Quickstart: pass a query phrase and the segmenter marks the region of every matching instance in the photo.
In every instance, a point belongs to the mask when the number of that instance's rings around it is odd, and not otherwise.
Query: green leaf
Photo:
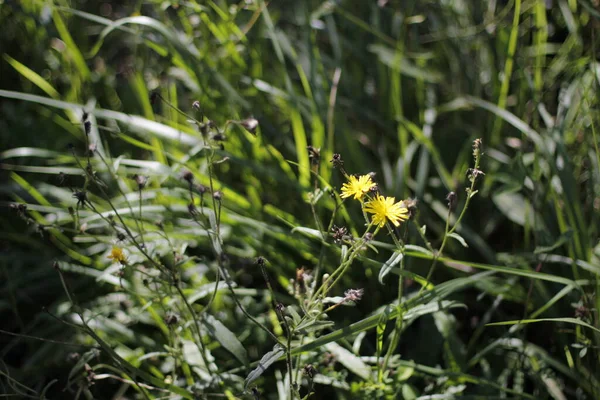
[[[544,322],[561,322],[583,326],[593,330],[600,333],[600,329],[597,328],[581,320],[574,318],[564,317],[566,318],[547,318],[535,319],[515,320],[489,323],[485,326],[494,326],[509,325],[524,324]]]
[[[8,55],[4,53],[3,58],[18,72],[31,82],[42,90],[51,97],[56,99],[60,97],[60,94],[43,78],[35,72],[19,62]]]
[[[385,329],[390,318],[390,315],[393,310],[398,308],[391,304],[385,307],[382,313],[380,313],[380,317],[377,323],[376,330],[376,354],[378,362],[379,362],[383,348],[384,337]],[[379,375],[382,371],[378,371]]]
[[[244,385],[244,390],[246,390],[250,384],[261,376],[267,369],[271,365],[275,362],[281,357],[285,354],[285,349],[277,343],[272,351],[268,352],[263,356],[259,362],[257,367],[252,371],[249,374],[246,378]]]
[[[292,126],[292,131],[296,147],[296,153],[298,161],[299,179],[300,185],[307,188],[309,184],[310,173],[309,158],[307,148],[307,138],[301,115],[295,108],[290,108],[290,118]]]
[[[100,355],[100,351],[97,349],[93,349],[83,354],[75,365],[71,370],[68,376],[68,380],[71,381],[72,377],[73,379],[77,373],[83,370],[85,364],[89,363],[92,360]]]
[[[382,285],[384,279],[395,266],[403,260],[404,254],[399,252],[394,252],[390,258],[384,263],[380,270],[379,275],[379,281]]]
[[[369,330],[377,326],[383,311],[343,328],[320,337],[312,342],[306,344],[292,349],[292,356],[316,349],[329,343],[336,342],[343,339],[348,338],[361,332]],[[430,304],[416,306],[403,314],[403,320],[409,320],[444,309],[459,307],[463,307],[460,304],[448,301],[436,301]],[[397,311],[394,304],[394,309],[389,315],[389,319],[393,319],[397,317]]]
[[[429,136],[426,135],[420,127],[403,117],[399,116],[398,115],[397,120],[406,127],[416,141],[427,149],[433,158],[434,162],[434,165],[438,172],[442,181],[449,191],[454,185],[452,176],[446,167],[439,150],[435,145]]]
[[[307,320],[301,323],[295,328],[296,332],[302,334],[306,334],[312,332],[320,331],[333,326],[335,322],[324,320],[317,320],[311,319],[313,320]]]
[[[292,233],[299,232],[304,235],[308,237],[315,238],[323,240],[323,236],[320,231],[315,229],[304,227],[296,227],[292,229]]]
[[[533,226],[534,220],[533,210],[522,194],[511,192],[502,192],[494,195],[492,199],[500,211],[511,221],[521,226]]]
[[[458,241],[463,247],[467,248],[469,247],[464,238],[458,234],[454,232],[450,233],[449,232],[448,236]]]
[[[228,288],[227,283],[221,280],[216,286],[215,283],[211,283],[203,285],[194,291],[188,298],[188,303],[192,304],[198,300],[205,297],[210,294],[212,294],[215,290],[218,291],[223,290]],[[235,283],[232,281],[233,287],[235,287]]]
[[[371,371],[368,365],[364,363],[361,358],[355,355],[335,342],[331,342],[326,345],[325,348],[334,355],[339,362],[349,370],[365,380],[370,380],[371,376]]]
[[[493,113],[497,116],[501,118],[520,131],[532,141],[535,143],[539,150],[546,154],[546,147],[539,133],[533,129],[526,123],[513,114],[506,110],[501,108],[494,104],[478,98],[466,95],[465,100],[475,106],[480,107]]]
[[[569,229],[560,235],[560,236],[552,245],[548,246],[539,246],[534,249],[534,254],[538,254],[547,253],[552,251],[570,241],[573,237],[573,230]]]
[[[196,49],[189,46],[182,42],[176,33],[157,20],[146,16],[134,16],[120,19],[112,22],[101,32],[100,36],[90,52],[89,57],[94,57],[100,49],[106,37],[112,32],[128,24],[137,25],[147,27],[155,30],[161,34],[168,42],[178,49],[178,51],[192,54],[197,53]]]
[[[137,116],[121,113],[116,111],[101,109],[88,110],[89,112],[99,118],[108,119],[123,123],[129,131],[143,135],[155,136],[162,139],[179,142],[179,143],[190,146],[198,144],[198,139],[186,133],[163,124]],[[24,93],[4,90],[0,90],[0,97],[9,98],[26,101],[66,110],[80,110],[86,107],[80,104],[51,99],[46,97]]]
[[[227,350],[239,360],[243,365],[248,365],[248,356],[245,348],[235,335],[222,323],[209,314],[205,314],[202,321],[203,325],[205,326],[212,337],[216,340]]]
[[[83,56],[74,41],[59,13],[56,9],[52,15],[57,30],[62,40],[64,41],[68,51],[79,73],[84,80],[87,80],[91,74]]]
[[[404,57],[399,58],[395,50],[380,44],[368,45],[368,50],[376,55],[381,63],[404,75],[419,79],[431,83],[439,83],[442,79],[442,74],[436,71],[418,66],[414,64]]]
[[[293,326],[297,326],[301,321],[302,319],[298,313],[293,306],[287,306],[286,309],[289,315],[292,317],[293,321]]]

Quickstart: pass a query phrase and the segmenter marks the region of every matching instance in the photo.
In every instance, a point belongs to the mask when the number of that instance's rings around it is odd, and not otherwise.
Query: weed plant
[[[582,0],[483,2],[312,1],[238,1],[110,3],[25,0],[0,2],[1,49],[0,78],[1,269],[0,390],[5,398],[276,399],[452,399],[457,398],[600,399],[600,153],[597,133],[599,68],[596,35],[600,15],[594,2]]]

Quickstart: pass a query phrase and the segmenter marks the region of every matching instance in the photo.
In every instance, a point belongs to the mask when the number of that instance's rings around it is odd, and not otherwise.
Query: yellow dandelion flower
[[[340,196],[343,198],[347,198],[353,196],[357,200],[362,200],[362,198],[374,185],[374,183],[369,175],[363,175],[358,177],[352,176],[349,177],[349,182],[343,184],[341,191],[342,192]]]
[[[365,204],[365,212],[373,214],[372,218],[372,222],[380,227],[384,226],[387,219],[396,226],[400,226],[400,222],[407,220],[409,216],[409,210],[404,205],[404,201],[396,202],[394,197],[384,197],[378,194],[377,197]]]
[[[118,262],[124,265],[127,263],[127,259],[123,251],[124,250],[119,247],[115,246],[112,247],[111,253],[106,257],[116,262]]]

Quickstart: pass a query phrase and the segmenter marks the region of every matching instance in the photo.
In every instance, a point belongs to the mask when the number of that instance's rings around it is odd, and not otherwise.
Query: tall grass
[[[600,391],[600,246],[600,166],[597,97],[600,76],[595,32],[600,14],[585,0],[485,2],[231,2],[49,3],[34,0],[0,4],[2,61],[0,65],[2,240],[0,391],[15,398],[327,398],[598,398]],[[401,200],[410,218],[398,226],[373,224],[366,204],[379,194]],[[352,174],[370,174],[378,188],[365,193],[363,202],[339,196]]]

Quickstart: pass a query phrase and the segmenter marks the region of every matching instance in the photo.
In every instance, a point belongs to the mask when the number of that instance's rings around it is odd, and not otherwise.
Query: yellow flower
[[[116,262],[118,262],[124,265],[127,263],[127,259],[123,251],[120,247],[114,246],[113,247],[110,254],[106,257]]]
[[[341,191],[342,191],[341,196],[342,198],[346,198],[354,196],[354,199],[361,200],[365,193],[369,192],[369,191],[374,185],[374,184],[369,175],[363,175],[359,177],[351,176],[349,178],[349,182],[343,184]]]
[[[372,222],[382,228],[385,224],[387,219],[396,226],[400,226],[400,222],[407,220],[409,216],[409,211],[404,205],[404,201],[396,202],[394,197],[384,197],[378,194],[376,198],[366,203],[364,210],[368,213],[373,214],[372,218]]]

